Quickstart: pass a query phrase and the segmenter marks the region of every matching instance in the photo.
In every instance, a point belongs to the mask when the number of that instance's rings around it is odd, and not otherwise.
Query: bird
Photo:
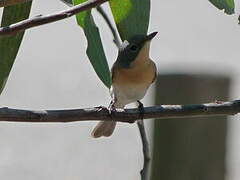
[[[144,97],[147,91],[151,84],[155,81],[157,72],[156,64],[150,59],[149,55],[151,40],[156,36],[157,32],[154,32],[147,35],[135,35],[128,40],[124,40],[120,46],[118,51],[118,55],[117,59],[113,65],[111,69],[111,73],[112,83],[110,90],[112,100],[109,107],[110,110],[123,109],[126,105],[134,102],[138,102],[139,106],[140,113],[144,113],[143,110],[143,105],[140,100]],[[116,125],[116,121],[112,120],[113,121],[102,121],[98,123],[91,133],[92,137],[97,138],[104,136],[104,137],[108,137],[112,135]]]

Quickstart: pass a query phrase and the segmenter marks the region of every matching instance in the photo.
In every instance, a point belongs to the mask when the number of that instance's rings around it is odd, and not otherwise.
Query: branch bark
[[[146,132],[144,124],[144,121],[143,120],[139,120],[138,122],[137,120],[137,123],[139,130],[141,138],[142,144],[142,148],[144,161],[142,170],[141,171],[140,170],[141,180],[148,180],[149,175],[150,159],[151,159],[150,156],[150,152],[149,145]]]
[[[0,8],[3,7],[5,7],[17,4],[26,2],[31,1],[33,0],[0,0]]]
[[[66,122],[89,121],[112,121],[113,118],[116,121],[128,123],[133,123],[140,118],[139,113],[137,108],[123,110],[119,110],[112,112],[111,117],[107,108],[102,107],[98,107],[82,109],[58,110],[38,110],[40,111],[30,110],[13,109],[11,108],[4,107],[0,109],[0,121],[19,122],[37,122],[41,123],[54,122]],[[196,117],[221,116],[234,115],[240,112],[240,100],[234,100],[236,101],[224,102],[217,102],[205,104],[185,105],[161,105],[149,107],[144,107],[144,119],[154,118],[161,119],[181,118]]]
[[[47,15],[43,16],[44,15],[39,15],[35,17],[25,20],[19,22],[6,27],[4,27],[0,28],[0,36],[9,35],[14,34],[20,31],[21,31],[34,27],[49,23],[55,22],[72,16],[80,12],[96,7],[105,2],[109,0],[88,0],[88,1],[72,7],[66,10],[52,14]]]

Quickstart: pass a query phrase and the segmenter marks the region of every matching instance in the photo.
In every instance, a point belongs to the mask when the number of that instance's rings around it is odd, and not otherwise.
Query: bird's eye
[[[133,44],[130,46],[130,50],[135,51],[138,49],[137,45]]]

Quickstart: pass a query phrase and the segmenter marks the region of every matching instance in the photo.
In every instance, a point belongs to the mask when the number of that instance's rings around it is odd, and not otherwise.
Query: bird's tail
[[[102,136],[108,137],[111,136],[114,130],[116,125],[116,121],[102,121],[104,122],[99,122],[93,130],[91,134],[93,136],[91,137],[98,138]]]
[[[112,135],[114,130],[116,126],[116,124],[117,122],[113,120],[114,121],[102,121],[97,124],[93,130],[91,134],[93,138],[98,138],[103,136],[108,137]],[[124,105],[119,103],[119,102],[112,100],[108,108],[110,111],[115,110],[117,109],[115,108],[123,109],[124,107]],[[112,89],[112,87],[110,91],[111,93],[112,99],[116,99],[114,97],[114,94]]]

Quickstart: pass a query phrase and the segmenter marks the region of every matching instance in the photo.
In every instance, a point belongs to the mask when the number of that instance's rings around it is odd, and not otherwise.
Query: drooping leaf
[[[18,52],[22,39],[24,35],[24,32],[19,32],[19,33],[9,36],[0,36],[0,93],[1,93],[3,89],[13,64]],[[23,20],[28,18],[30,13],[31,7],[32,2],[25,2],[27,3],[16,4],[18,5],[9,6],[4,8],[2,18],[1,27],[9,26],[9,25]]]
[[[150,0],[111,0],[109,1],[113,16],[122,40],[128,39],[137,34],[146,34],[148,30],[150,13]]]
[[[111,84],[111,80],[109,67],[107,61],[104,51],[100,35],[98,28],[95,23],[90,10],[86,11],[76,14],[77,22],[83,29],[88,43],[87,50],[87,54],[92,65],[94,69],[98,76],[107,87],[110,88]],[[73,0],[74,4],[79,4],[86,1],[87,0]]]
[[[225,13],[230,15],[233,14],[234,14],[235,9],[235,5],[234,0],[209,0],[214,6],[221,10],[224,10]]]

